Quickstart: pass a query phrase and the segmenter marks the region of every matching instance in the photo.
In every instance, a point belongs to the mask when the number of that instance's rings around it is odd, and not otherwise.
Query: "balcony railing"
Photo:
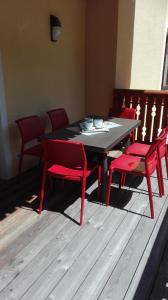
[[[114,92],[113,104],[113,108],[116,112],[121,110],[121,108],[128,107],[132,107],[136,109],[136,118],[141,120],[141,126],[136,130],[135,135],[135,140],[146,142],[152,142],[155,137],[160,133],[162,128],[168,126],[168,91],[141,90],[121,89],[115,89]]]

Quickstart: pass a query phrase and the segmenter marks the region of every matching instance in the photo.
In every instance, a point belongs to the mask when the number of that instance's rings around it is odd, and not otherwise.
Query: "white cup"
[[[89,121],[84,121],[80,123],[80,127],[82,131],[91,130],[93,129],[93,121],[91,121],[87,120]]]
[[[102,128],[103,126],[103,119],[94,119],[93,124],[95,127],[96,128]]]

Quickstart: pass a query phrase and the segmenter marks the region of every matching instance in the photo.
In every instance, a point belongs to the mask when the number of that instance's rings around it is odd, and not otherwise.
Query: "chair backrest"
[[[154,142],[151,145],[151,146],[148,151],[146,157],[146,159],[148,162],[153,160],[156,159],[157,159],[157,152],[159,156],[160,148],[161,150],[163,143],[166,147],[166,137],[167,133],[166,128],[164,128],[159,136],[155,138]],[[156,151],[157,150],[159,151]]]
[[[47,112],[47,113],[49,117],[51,122],[52,128],[53,131],[67,126],[69,125],[69,120],[66,112],[64,108],[57,108],[59,109],[54,109]]]
[[[151,145],[146,155],[147,160],[148,159],[155,153],[156,153],[156,150],[160,143],[160,140],[156,138],[152,144]]]
[[[167,128],[163,128],[161,134],[156,138],[159,142],[159,143],[158,147],[160,156],[163,157],[165,155],[167,144],[166,146],[166,142],[168,131],[167,133]]]
[[[62,140],[44,139],[43,141],[42,139],[42,144],[44,152],[44,158],[45,162],[48,162],[52,164],[59,164],[59,165],[71,168],[80,168],[85,169],[87,166],[86,153],[85,155],[84,145],[81,143]]]
[[[113,108],[110,108],[109,111],[109,117],[115,117],[122,118],[131,119],[135,119],[136,115],[136,109],[134,108],[128,108],[127,107],[123,108],[120,112],[116,113],[115,112],[114,110],[113,112]]]
[[[155,139],[148,151],[145,157],[145,162],[146,170],[147,170],[152,174],[153,172],[156,168],[156,166],[158,162],[158,147],[159,141],[156,139]]]
[[[26,143],[35,139],[44,134],[44,129],[42,121],[40,117],[36,115],[32,115],[34,116],[30,116],[19,119],[15,121],[17,124],[19,128],[21,135],[23,144],[24,143]]]

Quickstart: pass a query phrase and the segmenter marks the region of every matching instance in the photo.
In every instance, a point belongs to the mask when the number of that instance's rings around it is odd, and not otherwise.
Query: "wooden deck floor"
[[[47,193],[46,205],[40,217],[36,212],[40,182],[40,173],[31,171],[24,174],[20,182],[15,179],[8,184],[1,183],[0,193],[2,210],[1,214],[0,237],[0,299],[25,299],[84,300],[91,300],[150,299],[162,299],[168,289],[164,290],[163,295],[159,295],[156,286],[160,284],[158,272],[164,251],[166,252],[167,227],[167,214],[168,201],[167,197],[168,181],[164,179],[166,192],[164,197],[159,199],[156,176],[151,177],[154,195],[155,220],[150,219],[150,214],[146,180],[129,176],[126,183],[127,187],[119,191],[116,176],[112,191],[112,197],[111,206],[107,208],[102,204],[95,201],[96,197],[95,189],[98,183],[92,178],[87,190],[87,198],[85,207],[84,222],[82,228],[78,225],[80,209],[80,189],[78,185],[67,183],[63,189]],[[163,219],[166,224],[163,226]]]

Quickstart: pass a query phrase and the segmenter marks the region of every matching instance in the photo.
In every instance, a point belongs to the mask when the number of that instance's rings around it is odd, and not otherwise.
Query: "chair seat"
[[[128,173],[134,173],[146,175],[145,160],[142,158],[137,156],[133,156],[124,154],[122,155],[113,161],[111,163],[109,169],[112,170],[124,171]],[[155,156],[155,152],[148,164],[149,169],[149,173],[152,174],[154,171],[156,167],[156,164],[153,163],[154,160],[156,155]]]
[[[150,148],[151,146],[151,145],[139,143],[134,143],[130,145],[125,151],[126,154],[133,154],[139,156],[145,156]]]
[[[33,156],[42,157],[43,153],[42,146],[41,144],[38,144],[34,146],[24,150],[24,154],[32,155]]]
[[[107,155],[108,158],[117,158],[123,154],[124,153],[120,150],[110,150]]]
[[[69,168],[56,164],[55,164],[50,167],[49,166],[48,171],[47,169],[48,174],[53,175],[56,177],[62,178],[68,180],[80,181],[83,177],[83,170],[80,168]],[[97,163],[92,163],[90,164],[89,164],[85,174],[87,178],[97,167]]]

